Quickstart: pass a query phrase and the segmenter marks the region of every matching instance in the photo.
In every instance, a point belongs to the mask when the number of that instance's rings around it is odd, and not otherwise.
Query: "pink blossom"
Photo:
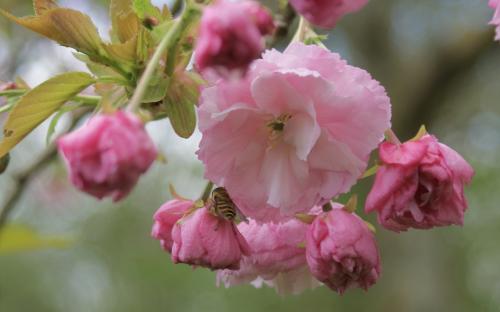
[[[498,0],[490,0],[489,2],[489,6],[493,9],[495,10],[494,16],[490,22],[490,25],[492,25],[496,26],[496,35],[495,40],[496,40],[500,41],[500,1]]]
[[[201,20],[199,37],[197,43],[195,51],[195,62],[197,67],[200,71],[204,71],[209,68],[213,69],[222,74],[232,70],[244,71],[251,62],[259,57],[264,49],[264,41],[262,36],[273,30],[273,23],[272,18],[266,10],[261,7],[258,3],[252,1],[234,2],[227,0],[220,0],[205,9]]]
[[[367,198],[365,209],[368,212],[377,211],[379,223],[388,229],[395,231],[404,231],[410,228],[427,229],[435,226],[458,225],[463,225],[464,212],[467,208],[467,202],[463,192],[464,185],[470,182],[474,173],[470,165],[457,153],[446,145],[439,143],[435,137],[430,135],[424,135],[422,138],[399,145],[388,142],[381,144],[379,153],[382,164],[377,173],[374,184]]]
[[[375,283],[380,275],[380,259],[376,242],[373,234],[363,220],[353,213],[346,212],[340,205],[335,205],[334,209],[329,212],[321,214],[316,218],[307,232],[306,255],[309,267],[313,275],[327,286],[341,294],[350,288],[355,287],[366,289]]]
[[[243,255],[249,255],[251,251],[245,239],[240,233],[234,223],[225,219],[217,217],[212,214],[205,208],[201,208],[179,220],[174,226],[172,233],[173,242],[172,251],[172,259],[174,263],[183,263],[210,268],[214,270],[221,269],[239,269],[240,265],[240,261]]]
[[[324,28],[333,28],[339,19],[341,19],[344,15],[358,11],[368,3],[368,0],[290,0],[290,4],[294,7],[297,12],[314,25]]]
[[[267,51],[261,60],[255,61],[244,79],[236,81],[217,81],[214,86],[203,89],[199,108],[200,128],[203,135],[197,155],[205,165],[207,178],[224,187],[244,214],[259,221],[266,221],[307,211],[309,207],[324,203],[340,193],[348,191],[365,170],[369,154],[383,138],[383,133],[390,125],[390,101],[383,87],[364,70],[350,66],[336,54],[317,46],[307,46],[301,43],[294,43],[283,53],[273,50]]]
[[[71,182],[79,189],[100,199],[109,196],[115,201],[122,199],[130,192],[137,182],[141,174],[145,173],[157,157],[157,151],[152,141],[145,130],[141,121],[134,114],[119,111],[111,115],[98,115],[92,118],[81,128],[60,138],[57,143],[69,171]]]
[[[188,211],[189,209],[193,207],[193,202],[188,200],[181,200],[175,199],[167,202],[158,209],[154,215],[154,223],[151,234],[153,238],[160,240],[161,245],[166,252],[171,252],[173,243],[172,234],[172,230],[176,222],[182,218]]]
[[[223,282],[226,287],[251,283],[258,288],[264,284],[275,288],[281,294],[293,293],[297,294],[308,288],[314,287],[318,285],[308,270],[305,255],[305,236],[308,225],[294,219],[281,223],[267,223],[261,224],[252,220],[248,223],[241,223],[238,228],[247,241],[252,250],[252,254],[242,258],[240,270],[222,270],[217,273],[218,283]]]

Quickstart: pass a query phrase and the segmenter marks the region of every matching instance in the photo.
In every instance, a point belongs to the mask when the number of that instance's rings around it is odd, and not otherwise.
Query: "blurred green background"
[[[199,134],[186,141],[176,138],[167,122],[157,122],[147,127],[168,159],[168,165],[157,164],[144,176],[131,196],[117,206],[108,201],[99,202],[74,190],[67,184],[65,171],[60,162],[54,162],[29,184],[10,219],[12,223],[27,225],[43,235],[69,237],[73,242],[64,249],[44,249],[0,254],[0,312],[38,311],[282,311],[456,311],[500,311],[500,148],[500,43],[493,43],[493,29],[486,24],[493,15],[485,0],[373,0],[362,12],[346,17],[329,35],[327,45],[355,65],[366,69],[385,86],[392,99],[394,129],[404,139],[411,137],[422,122],[444,142],[460,152],[476,168],[476,176],[467,191],[470,206],[464,226],[395,234],[379,229],[377,234],[383,262],[383,275],[377,284],[367,292],[352,290],[342,297],[323,287],[298,296],[280,297],[272,289],[243,286],[226,290],[215,286],[214,272],[172,264],[169,257],[149,235],[152,213],[169,197],[168,184],[172,182],[183,196],[198,196],[203,189],[202,166],[194,157]],[[18,75],[34,86],[54,74],[72,69],[83,70],[84,66],[72,58],[71,52],[12,24],[2,17],[0,21],[0,80],[11,80]],[[7,173],[0,177],[0,201],[12,189],[10,175],[28,165],[44,148],[45,126],[35,132],[12,153],[12,164]],[[89,13],[104,36],[107,32],[107,1],[67,0],[59,3]],[[0,0],[0,7],[18,15],[31,15],[31,0]],[[355,188],[364,195],[370,181],[365,181]]]

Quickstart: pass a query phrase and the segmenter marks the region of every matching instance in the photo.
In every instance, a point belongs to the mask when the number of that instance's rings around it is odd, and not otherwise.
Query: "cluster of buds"
[[[123,29],[122,13],[114,13],[113,34],[121,43],[104,44],[88,23],[85,27],[88,38],[82,39],[79,32],[60,35],[58,25],[50,24],[50,37],[63,44],[89,54],[90,69],[98,63],[116,76],[99,77],[101,82],[118,81],[119,86],[97,88],[104,94],[98,106],[102,112],[91,118],[79,129],[61,137],[56,143],[68,169],[71,182],[79,189],[99,199],[109,197],[118,202],[129,194],[141,176],[150,168],[159,154],[139,115],[152,119],[168,116],[175,131],[182,137],[190,137],[196,126],[196,111],[202,136],[197,155],[203,165],[210,188],[200,200],[175,199],[167,202],[155,213],[152,235],[171,256],[171,261],[216,270],[218,283],[229,286],[247,283],[272,286],[280,293],[296,293],[323,284],[341,294],[351,287],[366,289],[375,284],[381,273],[381,263],[373,226],[356,214],[356,196],[344,206],[331,200],[351,191],[352,187],[367,175],[370,156],[377,148],[379,156],[374,184],[366,200],[365,213],[376,212],[381,227],[394,232],[462,224],[467,206],[464,189],[474,175],[473,169],[459,154],[422,128],[415,138],[401,144],[391,129],[391,102],[384,87],[365,70],[350,65],[337,54],[320,45],[307,45],[303,37],[305,31],[314,33],[304,20],[300,21],[296,38],[283,52],[265,49],[266,36],[273,34],[275,26],[271,12],[253,0],[237,1],[219,0],[208,6],[188,1],[184,12],[173,22],[170,12],[149,7],[149,15],[133,6],[125,17],[131,29]],[[290,0],[291,6],[314,26],[331,29],[345,14],[357,11],[367,4],[368,0]],[[60,92],[53,86],[61,83],[61,77],[30,94],[47,94],[52,108],[62,104],[98,80],[87,74],[76,73],[70,76],[72,89]],[[44,35],[48,34],[34,26],[60,19],[44,16],[62,16],[67,23],[80,14],[35,0],[38,15],[30,19],[39,21],[28,25]],[[194,48],[194,68],[205,80],[186,69],[192,54],[194,33],[190,27],[202,15]],[[496,12],[491,24],[500,25],[499,0],[489,0]],[[20,138],[28,133],[19,127],[8,131],[10,137]],[[128,104],[119,100],[128,96],[132,86],[136,88]],[[8,156],[0,158],[0,171],[4,170],[8,161]],[[157,48],[144,69],[151,45]],[[147,43],[139,50],[136,46],[143,38]],[[7,16],[22,25],[26,20]],[[127,80],[141,74],[140,82]],[[47,110],[40,113],[49,115],[55,111]],[[219,186],[209,194],[213,183]],[[5,85],[0,91],[17,86]],[[111,57],[122,58],[114,63]]]
[[[316,287],[320,282],[342,294],[347,288],[358,287],[366,289],[375,283],[380,274],[380,260],[375,238],[368,225],[352,211],[352,207],[335,204],[330,211],[320,212],[322,208],[316,207],[317,214],[304,216],[277,223],[260,223],[253,220],[242,221],[237,227],[234,221],[214,212],[210,205],[214,205],[209,199],[207,203],[178,199],[166,202],[155,214],[152,236],[160,241],[164,250],[170,253],[174,263],[182,263],[217,270],[217,278],[227,286],[251,282],[256,284],[260,281],[274,287],[281,293],[298,293],[310,287]],[[284,278],[289,282],[283,284],[278,281]]]

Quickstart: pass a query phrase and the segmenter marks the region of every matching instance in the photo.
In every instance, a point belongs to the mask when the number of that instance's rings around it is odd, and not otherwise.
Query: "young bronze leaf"
[[[80,72],[73,72],[59,75],[46,81],[25,94],[18,102],[10,113],[4,126],[3,139],[0,143],[0,157],[5,155],[27,135],[35,128],[55,112],[66,102],[96,81],[89,74]]]
[[[54,0],[33,0],[33,4],[36,15],[41,15],[45,13],[45,11],[52,9],[59,7],[58,6]]]
[[[110,7],[110,14],[112,22],[112,26],[113,32],[116,36],[120,42],[124,43],[128,41],[137,36],[138,32],[140,28],[140,21],[133,9],[133,5],[132,0],[111,0]]]
[[[45,12],[41,15],[19,18],[5,11],[0,9],[0,13],[18,24],[53,40],[64,46],[68,46],[86,54],[93,55],[99,55],[102,51],[102,42],[96,27],[88,16],[78,11],[62,8],[56,8],[43,11]]]
[[[136,36],[126,42],[122,43],[115,43],[103,45],[105,50],[111,59],[119,60],[121,63],[125,63],[130,66],[134,64],[137,58],[136,56],[137,48],[137,36]]]

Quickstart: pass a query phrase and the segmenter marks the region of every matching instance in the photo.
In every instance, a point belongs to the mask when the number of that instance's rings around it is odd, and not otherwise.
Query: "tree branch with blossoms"
[[[32,89],[20,81],[0,93],[7,101],[0,111],[8,114],[0,147],[3,168],[7,166],[8,153],[34,129],[53,115],[50,129],[54,130],[61,113],[89,106],[96,113],[81,127],[56,139],[56,146],[66,164],[72,185],[97,199],[110,198],[117,202],[126,197],[157,158],[159,152],[143,126],[151,120],[168,119],[179,137],[188,139],[198,126],[202,136],[197,155],[204,166],[207,186],[199,199],[181,198],[172,187],[172,197],[154,215],[152,235],[171,256],[172,262],[217,270],[217,282],[227,287],[240,284],[267,285],[282,293],[299,293],[305,289],[324,285],[341,294],[352,288],[368,289],[380,278],[381,262],[373,226],[357,214],[357,194],[344,204],[334,199],[350,190],[363,178],[375,173],[375,179],[364,208],[365,213],[375,213],[380,227],[395,232],[463,224],[467,204],[463,191],[474,175],[473,169],[456,151],[441,143],[423,127],[409,141],[401,141],[391,128],[391,101],[384,87],[365,70],[348,64],[340,55],[327,49],[314,28],[332,29],[346,15],[363,9],[368,0],[323,2],[299,0],[281,1],[279,19],[271,11],[253,0],[176,1],[173,8],[157,8],[147,0],[111,0],[110,11],[112,28],[110,42],[102,40],[90,18],[79,11],[60,7],[52,0],[34,0],[35,16],[18,18],[5,11],[0,12],[14,22],[76,51],[75,56],[87,65],[89,71],[65,73],[52,78]],[[18,177],[18,185],[2,213],[3,222],[20,195],[25,181],[54,156],[54,147]],[[284,38],[296,15],[300,17],[295,36],[285,50],[265,49]],[[370,156],[377,149],[377,165],[367,169]],[[94,87],[96,95],[81,95],[90,86]],[[498,7],[498,1],[490,1],[490,5]],[[496,13],[492,23],[498,26]]]

